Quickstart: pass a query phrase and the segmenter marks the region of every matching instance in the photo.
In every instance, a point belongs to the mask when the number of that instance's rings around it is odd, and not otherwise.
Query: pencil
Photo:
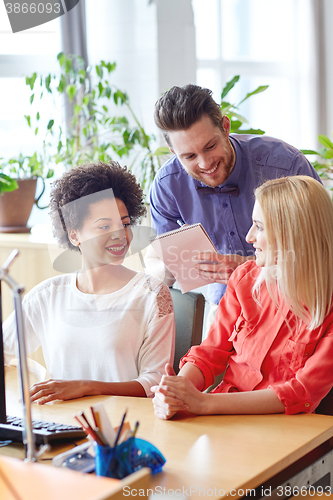
[[[94,422],[95,427],[99,428],[99,427],[96,417],[95,412],[93,407],[91,406],[90,408]]]
[[[135,437],[136,434],[139,426],[139,421],[136,421],[135,424],[132,434],[132,437]]]
[[[89,424],[89,427],[85,426],[75,414],[74,417],[78,422],[88,437],[89,434],[97,444],[102,445],[104,444]]]
[[[119,439],[124,422],[127,414],[127,409],[126,409],[123,415],[120,426],[119,427],[116,437],[114,445],[114,447],[116,447]]]

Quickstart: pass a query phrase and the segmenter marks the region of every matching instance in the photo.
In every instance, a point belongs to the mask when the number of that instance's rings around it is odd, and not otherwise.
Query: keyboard
[[[31,420],[33,426],[36,442],[36,444],[54,443],[61,440],[73,440],[86,438],[86,435],[82,428],[76,426],[51,422]],[[7,423],[0,423],[0,441],[7,440],[22,442],[22,429],[24,420],[18,417],[6,416]]]

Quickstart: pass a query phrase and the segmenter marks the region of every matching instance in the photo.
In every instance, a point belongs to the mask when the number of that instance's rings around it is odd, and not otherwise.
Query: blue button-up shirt
[[[252,224],[252,212],[254,204],[254,189],[269,179],[295,175],[307,175],[320,180],[318,175],[310,163],[299,150],[284,142],[267,136],[239,135],[230,135],[229,139],[235,151],[236,157],[235,165],[229,177],[222,186],[237,185],[239,189],[239,196],[235,196],[225,193],[205,195],[197,191],[196,187],[205,185],[187,174],[177,157],[173,157],[158,171],[150,192],[150,203],[153,228],[160,234],[178,228],[177,220],[181,219],[187,224],[202,223],[219,253],[224,254],[237,254],[245,256],[253,255],[253,246],[245,241],[246,235]],[[225,290],[225,285],[215,283],[209,285],[208,296],[209,300],[218,304]]]

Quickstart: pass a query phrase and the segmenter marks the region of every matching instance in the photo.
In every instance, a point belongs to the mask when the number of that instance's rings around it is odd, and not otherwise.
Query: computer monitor
[[[5,383],[5,379],[4,358],[3,344],[2,321],[2,311],[1,288],[1,279],[0,281],[0,423],[6,423],[6,404]]]

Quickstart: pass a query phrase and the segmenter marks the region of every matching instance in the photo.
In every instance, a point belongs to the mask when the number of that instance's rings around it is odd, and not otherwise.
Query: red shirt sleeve
[[[236,322],[241,312],[241,306],[237,296],[236,288],[239,282],[247,278],[248,272],[254,265],[257,272],[258,267],[252,262],[247,262],[236,269],[229,280],[226,292],[219,304],[215,319],[211,326],[206,339],[198,346],[192,347],[186,355],[180,360],[180,369],[185,363],[189,362],[198,367],[204,376],[205,382],[204,390],[214,383],[215,376],[223,373],[227,365],[228,358],[233,353],[233,345],[229,338],[233,331]],[[249,286],[252,286],[253,281],[249,280]]]

